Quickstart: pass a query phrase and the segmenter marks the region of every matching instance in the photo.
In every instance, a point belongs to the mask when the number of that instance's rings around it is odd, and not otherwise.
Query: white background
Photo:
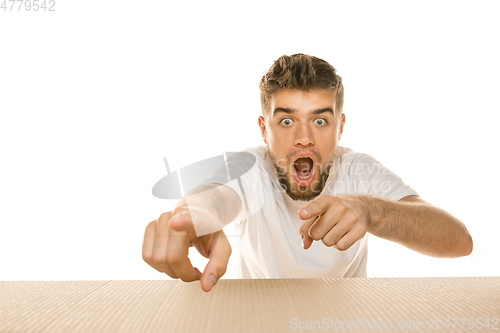
[[[260,2],[174,1],[56,1],[55,12],[0,11],[0,140],[1,144],[0,203],[0,280],[166,279],[166,275],[153,270],[140,257],[145,225],[175,205],[175,201],[156,199],[151,193],[152,186],[166,174],[163,157],[167,157],[172,171],[205,158],[262,144],[257,124],[260,108],[258,83],[263,72],[282,54],[307,53],[324,59],[334,65],[344,80],[346,125],[340,144],[370,155],[395,172],[425,200],[452,213],[465,223],[474,240],[474,253],[463,259],[439,259],[426,257],[374,236],[370,237],[368,277],[500,275],[498,240],[499,227],[498,126],[500,79],[500,2],[481,0],[458,1],[268,1]],[[205,262],[195,255],[192,260],[202,269]],[[232,261],[226,278],[235,278]],[[237,237],[230,237],[233,246],[237,246]]]

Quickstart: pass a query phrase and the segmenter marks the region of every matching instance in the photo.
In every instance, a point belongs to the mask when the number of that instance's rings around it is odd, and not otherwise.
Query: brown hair
[[[290,56],[284,55],[277,59],[270,68],[263,76],[259,84],[263,116],[269,110],[271,98],[274,93],[281,89],[297,89],[307,91],[317,89],[322,89],[335,91],[336,97],[336,107],[341,111],[343,107],[344,91],[341,77],[336,74],[336,69],[327,62],[316,57],[298,53]]]

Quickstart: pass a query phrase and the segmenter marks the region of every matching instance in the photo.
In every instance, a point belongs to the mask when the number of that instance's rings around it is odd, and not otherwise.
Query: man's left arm
[[[469,255],[472,251],[472,239],[464,224],[456,218],[445,211],[426,202],[416,195],[407,196],[397,201],[376,197],[361,195],[325,195],[317,198],[299,211],[299,217],[305,221],[300,229],[305,249],[309,248],[313,240],[321,240],[327,246],[332,246],[340,250],[346,250],[369,231],[374,235],[400,244],[408,248],[423,254],[435,257],[457,257]]]

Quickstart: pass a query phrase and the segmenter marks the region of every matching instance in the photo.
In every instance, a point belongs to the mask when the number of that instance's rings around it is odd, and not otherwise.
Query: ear
[[[341,116],[341,120],[339,134],[339,139],[338,137],[339,141],[341,137],[343,132],[343,128],[345,123],[345,114],[342,113]]]
[[[258,122],[262,136],[264,142],[267,144],[266,137],[266,128],[265,121],[263,116],[259,116],[258,121]]]

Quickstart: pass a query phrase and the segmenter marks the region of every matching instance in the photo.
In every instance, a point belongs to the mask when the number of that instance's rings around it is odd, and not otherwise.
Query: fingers
[[[333,247],[341,251],[346,250],[354,244],[359,239],[363,237],[366,231],[361,224],[358,224],[359,220],[355,213],[342,205],[332,207],[323,215],[319,217],[314,217],[307,220],[302,224],[299,231],[303,239],[303,245],[304,249],[308,249],[312,244],[314,240],[321,240],[326,246]]]
[[[303,245],[304,249],[308,249],[312,244],[313,240],[321,240],[344,216],[347,212],[342,205],[337,207],[331,208],[325,214],[320,216],[316,216],[312,218],[307,220],[302,224],[300,232],[303,239]]]
[[[158,220],[153,220],[146,228],[144,238],[142,255],[145,262],[158,271],[166,273],[173,278],[177,278],[177,276],[166,266],[165,261],[159,254],[160,254],[161,249],[158,249],[158,244],[156,244],[156,233],[157,228]]]
[[[348,232],[342,237],[341,236],[340,240],[333,246],[340,251],[344,251],[348,249],[357,241],[363,237],[366,233],[360,227],[352,229]]]
[[[144,261],[149,264],[152,265],[153,250],[155,237],[156,220],[154,220],[147,225],[144,236],[142,250],[142,256]],[[158,268],[154,267],[152,267],[156,269]]]
[[[307,249],[312,245],[313,241],[309,234],[309,231],[311,227],[318,218],[317,216],[314,217],[309,219],[304,222],[301,226],[299,230],[299,232],[302,238],[303,246],[304,249]]]
[[[311,238],[315,240],[319,240],[323,238],[323,236],[327,234],[338,222],[340,222],[344,215],[344,211],[340,210],[336,207],[318,218],[318,222],[311,226],[308,232]]]
[[[345,235],[348,233],[352,226],[349,222],[345,222],[341,223],[338,223],[325,234],[321,239],[323,243],[324,244],[329,247],[333,246],[334,248],[339,249],[337,245],[338,241]]]
[[[316,223],[310,228],[309,233],[312,239],[317,240],[324,240],[324,238],[328,233],[333,232],[330,236],[333,240],[337,240],[345,234],[354,224],[357,220],[356,216],[351,213],[345,206],[337,206],[330,209],[327,213],[320,217],[317,223]],[[337,235],[336,234],[340,232],[344,233]],[[331,244],[326,246],[330,246],[336,243]]]
[[[153,245],[151,262],[148,262],[152,267],[161,272],[163,272],[173,278],[179,278],[170,267],[167,262],[166,252],[167,250],[167,246],[170,236],[169,229],[170,229],[169,225],[170,219],[172,215],[171,212],[167,212],[160,215],[160,216],[156,221],[154,233],[154,245]]]
[[[147,263],[160,272],[164,272],[168,275],[174,278],[179,278],[184,281],[188,282],[201,279],[201,286],[204,291],[210,291],[219,279],[225,274],[231,252],[231,247],[223,231],[218,232],[200,237],[197,237],[189,212],[184,214],[180,211],[174,215],[170,212],[162,214],[158,219],[148,224],[145,231],[143,247],[143,258]],[[188,257],[189,253],[189,248],[194,244],[201,253],[210,259],[203,274],[196,268],[191,263]]]
[[[143,238],[142,254],[143,258],[147,263],[152,257],[153,249],[155,234],[155,227],[156,219],[148,224],[145,230],[144,239]]]
[[[169,270],[183,281],[188,282],[194,281],[200,279],[201,275],[200,271],[193,267],[188,257],[189,253],[189,248],[191,245],[191,239],[188,234],[188,231],[176,231],[173,226],[189,229],[188,224],[189,226],[188,216],[184,215],[176,215],[171,218],[171,228],[168,229],[168,240],[166,244],[166,265]]]
[[[192,223],[190,224],[189,215],[178,215],[172,216],[172,212],[168,212],[162,214],[158,219],[148,224],[145,231],[143,247],[143,259],[151,266],[155,269],[168,275],[173,278],[179,278],[185,281],[192,281],[197,280],[201,277],[201,273],[198,269],[193,267],[188,257],[189,248],[191,245],[191,239],[190,235],[193,235]],[[175,225],[178,230],[173,229],[171,224]]]
[[[223,231],[218,231],[214,236],[212,246],[210,250],[209,259],[210,259],[202,275],[200,280],[202,289],[207,292],[210,291],[217,282],[225,273],[227,269],[228,262],[232,251],[229,243]]]

